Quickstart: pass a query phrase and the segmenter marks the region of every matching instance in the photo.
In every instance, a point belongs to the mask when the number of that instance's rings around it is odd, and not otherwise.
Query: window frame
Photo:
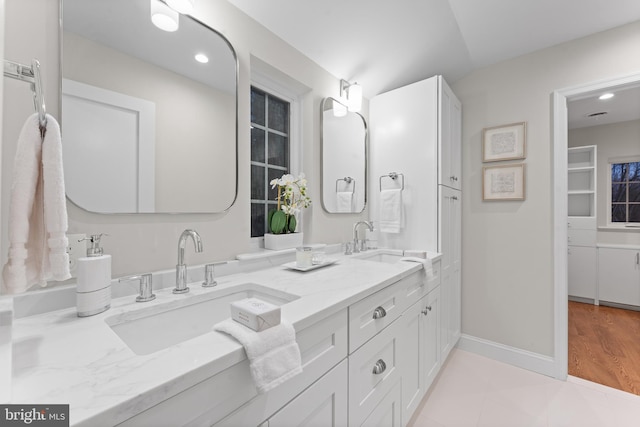
[[[614,228],[628,228],[628,226],[636,227],[640,225],[640,222],[612,222],[612,210],[613,206],[612,197],[612,166],[615,164],[629,163],[640,162],[640,156],[625,156],[623,157],[619,157],[609,158],[607,162],[607,202],[606,209],[607,227]],[[628,200],[624,203],[627,205],[629,204]]]
[[[302,126],[301,122],[302,110],[301,94],[279,82],[275,79],[265,74],[259,72],[253,71],[249,91],[250,94],[252,86],[271,95],[281,99],[289,103],[289,173],[296,175],[300,174],[302,162]],[[254,250],[259,249],[264,247],[264,236],[251,237],[251,223],[249,225],[250,249]],[[298,220],[298,227],[301,228],[304,220],[303,215],[299,215]],[[251,220],[251,195],[249,195],[249,219],[249,223]],[[249,152],[249,174],[251,171],[251,156]]]

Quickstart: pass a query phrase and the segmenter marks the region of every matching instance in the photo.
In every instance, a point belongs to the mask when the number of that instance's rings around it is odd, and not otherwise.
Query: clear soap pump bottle
[[[103,250],[100,244],[100,239],[105,234],[96,234],[84,239],[89,241],[89,245],[86,257],[82,257],[77,260],[77,313],[79,317],[85,317],[95,315],[105,311],[110,308],[111,298],[111,255],[103,255]]]

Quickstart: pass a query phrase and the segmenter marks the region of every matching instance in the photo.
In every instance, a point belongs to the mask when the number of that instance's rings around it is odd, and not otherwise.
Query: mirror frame
[[[324,150],[325,146],[324,135],[324,114],[326,106],[328,102],[343,104],[338,100],[332,97],[326,97],[321,101],[320,108],[320,149],[321,153],[320,160],[320,182],[321,204],[324,211],[329,214],[335,214],[340,215],[345,214],[349,215],[360,214],[367,208],[368,194],[368,155],[369,135],[367,121],[359,112],[348,112],[348,114],[355,114],[361,118],[364,126],[364,184],[363,189],[364,193],[363,206],[360,211],[348,212],[333,212],[327,209],[324,199],[324,168],[326,161],[324,157]]]
[[[192,21],[219,36],[222,40],[229,48],[235,62],[235,185],[233,198],[228,206],[223,209],[218,211],[195,212],[97,212],[88,210],[74,202],[69,196],[65,194],[66,201],[86,213],[110,216],[147,215],[198,215],[227,213],[236,202],[238,197],[239,183],[239,109],[239,62],[237,52],[229,40],[220,32],[196,18],[188,14],[181,14],[181,17]],[[62,135],[64,136],[63,127],[62,105],[63,97],[62,83],[64,78],[63,69],[64,24],[63,26],[64,8],[64,0],[59,0],[59,65],[58,108],[60,119],[60,127]]]

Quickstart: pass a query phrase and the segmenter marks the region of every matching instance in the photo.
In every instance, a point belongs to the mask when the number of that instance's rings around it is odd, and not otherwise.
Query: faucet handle
[[[217,262],[208,264],[205,265],[205,273],[204,282],[202,283],[202,287],[213,287],[218,284],[215,278],[215,273],[214,269],[216,265],[227,264],[226,260],[221,262]]]
[[[152,292],[152,274],[148,273],[146,274],[129,276],[125,277],[119,279],[119,282],[128,281],[139,280],[140,284],[139,290],[139,294],[136,298],[136,302],[146,302],[154,300],[157,297]]]

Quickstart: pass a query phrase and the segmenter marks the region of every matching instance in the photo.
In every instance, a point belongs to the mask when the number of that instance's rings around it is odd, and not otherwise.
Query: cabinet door
[[[569,296],[596,300],[597,255],[595,247],[568,246],[568,292]]]
[[[454,201],[453,196],[458,192],[447,187],[443,186],[439,186],[440,197],[439,200],[439,241],[438,250],[441,254],[441,306],[440,337],[441,352],[443,360],[448,354],[451,348],[450,319],[451,293],[453,274],[453,255],[452,236],[454,223],[451,220],[454,210]]]
[[[340,364],[271,417],[268,422],[268,427],[330,427],[347,426],[348,410],[347,401],[347,360],[343,360]]]
[[[438,131],[439,143],[439,163],[440,167],[439,184],[448,186],[457,189],[461,189],[461,104],[447,84],[440,76],[439,79],[439,116]]]
[[[400,383],[398,382],[360,425],[362,427],[400,427],[404,421],[402,421],[401,414],[401,396]]]
[[[422,318],[420,336],[422,353],[421,354],[421,361],[423,365],[424,385],[425,392],[429,388],[438,373],[441,361],[440,356],[440,345],[439,341],[440,337],[440,327],[441,313],[440,288],[437,288],[422,299],[421,312]]]
[[[415,302],[409,309],[404,312],[400,321],[402,322],[401,328],[400,356],[402,399],[402,414],[403,424],[408,421],[417,408],[423,397],[426,392],[423,357],[425,352],[425,340],[421,339],[423,326],[423,316],[422,312],[426,296]]]
[[[630,305],[640,306],[640,250],[616,248],[598,248],[598,274],[599,300]]]
[[[449,326],[451,346],[455,346],[460,338],[461,332],[461,211],[461,192],[455,190],[451,197],[451,204],[449,232],[450,240],[450,250],[451,254],[450,259],[450,277]]]

